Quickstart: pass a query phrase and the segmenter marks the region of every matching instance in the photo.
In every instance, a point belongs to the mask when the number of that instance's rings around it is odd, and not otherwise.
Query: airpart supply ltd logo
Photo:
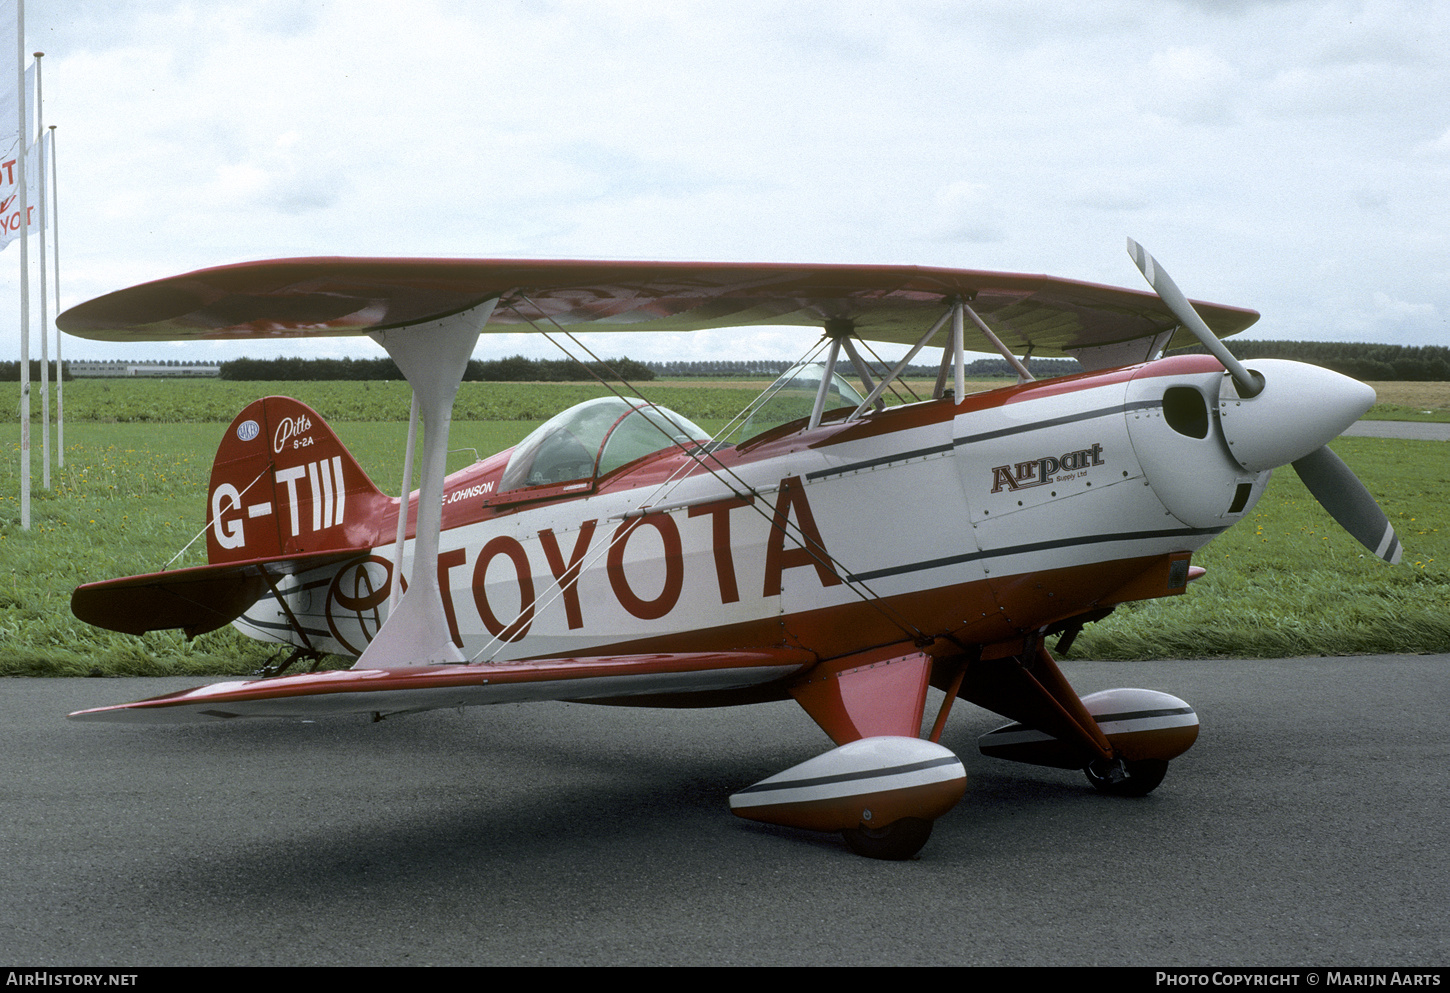
[[[1104,464],[1102,444],[1094,443],[1090,448],[992,468],[993,486],[991,492],[1012,491],[1039,486],[1054,482],[1065,482],[1075,477],[1085,475],[1090,468]]]

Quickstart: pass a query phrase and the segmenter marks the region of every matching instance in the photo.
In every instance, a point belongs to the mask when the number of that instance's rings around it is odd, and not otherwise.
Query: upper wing
[[[940,315],[950,297],[965,298],[1009,347],[1045,356],[1139,340],[1176,328],[1178,322],[1155,294],[1044,276],[905,266],[410,259],[311,258],[252,262],[203,270],[122,290],[71,308],[56,320],[67,333],[101,340],[279,337],[359,334],[438,319],[497,297],[499,302],[485,330],[510,331],[530,322],[583,326],[598,331],[683,331],[751,325],[823,325],[828,320],[851,320],[860,338],[913,344]],[[1240,332],[1259,318],[1253,310],[1194,302],[1206,323],[1220,337]],[[967,327],[969,350],[996,350],[971,326]],[[1197,341],[1185,332],[1175,345]]]
[[[814,656],[796,649],[550,659],[501,663],[433,665],[408,668],[330,671],[247,681],[222,682],[136,702],[79,711],[68,716],[74,720],[143,723],[200,722],[246,717],[292,717],[355,713],[391,714],[473,705],[540,700],[603,700],[739,690],[783,679],[814,663]]]

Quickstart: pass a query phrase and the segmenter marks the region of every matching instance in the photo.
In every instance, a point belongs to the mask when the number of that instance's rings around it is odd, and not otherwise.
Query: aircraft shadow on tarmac
[[[844,863],[859,864],[838,837],[733,818],[727,806],[728,795],[796,754],[811,755],[820,732],[782,704],[796,731],[722,741],[714,735],[664,735],[672,749],[601,708],[576,708],[580,723],[559,722],[556,710],[520,709],[501,727],[477,711],[399,717],[374,726],[352,718],[310,722],[237,722],[218,725],[125,729],[129,759],[157,767],[155,802],[171,807],[177,843],[168,859],[177,871],[166,881],[137,877],[137,885],[171,889],[178,900],[241,889],[278,898],[385,885],[421,893],[465,874],[482,879],[604,860],[695,858],[702,846],[730,859],[793,860],[837,851]],[[943,739],[969,758],[967,801],[941,820],[920,859],[967,867],[983,852],[1038,847],[1037,828],[1106,817],[1130,824],[1183,811],[1167,793],[1134,800],[1100,797],[1078,773],[996,762],[970,753],[976,736],[1000,719],[972,713],[953,721]],[[204,790],[179,795],[162,770],[183,753],[199,769],[217,771]],[[206,834],[206,825],[230,810],[243,822],[224,838],[198,847],[186,841]],[[612,732],[584,746],[600,716]],[[257,780],[267,781],[271,796],[257,796]],[[552,724],[554,734],[517,725]]]

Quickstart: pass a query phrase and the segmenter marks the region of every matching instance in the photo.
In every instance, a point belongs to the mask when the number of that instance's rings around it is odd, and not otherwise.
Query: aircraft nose
[[[1263,390],[1252,398],[1241,397],[1231,376],[1225,375],[1220,385],[1217,412],[1223,434],[1236,461],[1250,472],[1260,472],[1282,466],[1312,454],[1344,431],[1372,406],[1377,398],[1371,387],[1337,373],[1300,362],[1266,359],[1249,363],[1249,370],[1263,379]]]

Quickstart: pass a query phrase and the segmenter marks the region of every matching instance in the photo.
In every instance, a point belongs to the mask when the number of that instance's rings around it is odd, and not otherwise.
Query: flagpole
[[[52,205],[51,220],[53,231],[54,289],[55,311],[58,316],[60,309],[60,281],[58,235],[58,185],[56,159],[56,125],[49,125],[50,142],[51,190]],[[56,374],[57,460],[58,468],[64,468],[64,436],[62,334],[57,325],[55,330],[56,350]]]
[[[25,88],[24,0],[17,0],[17,46],[16,50],[18,107],[18,143],[17,168],[19,193],[21,301],[21,528],[29,531],[31,515],[30,412],[28,253],[28,200],[25,175],[25,140],[28,135]]]
[[[37,141],[38,188],[39,194],[38,214],[40,263],[39,268],[41,352],[40,381],[42,416],[42,487],[47,490],[51,489],[50,408],[49,367],[48,301],[46,272],[45,161],[43,118],[43,97],[41,63],[44,52],[33,52],[36,68]],[[28,223],[23,230],[28,238]]]

